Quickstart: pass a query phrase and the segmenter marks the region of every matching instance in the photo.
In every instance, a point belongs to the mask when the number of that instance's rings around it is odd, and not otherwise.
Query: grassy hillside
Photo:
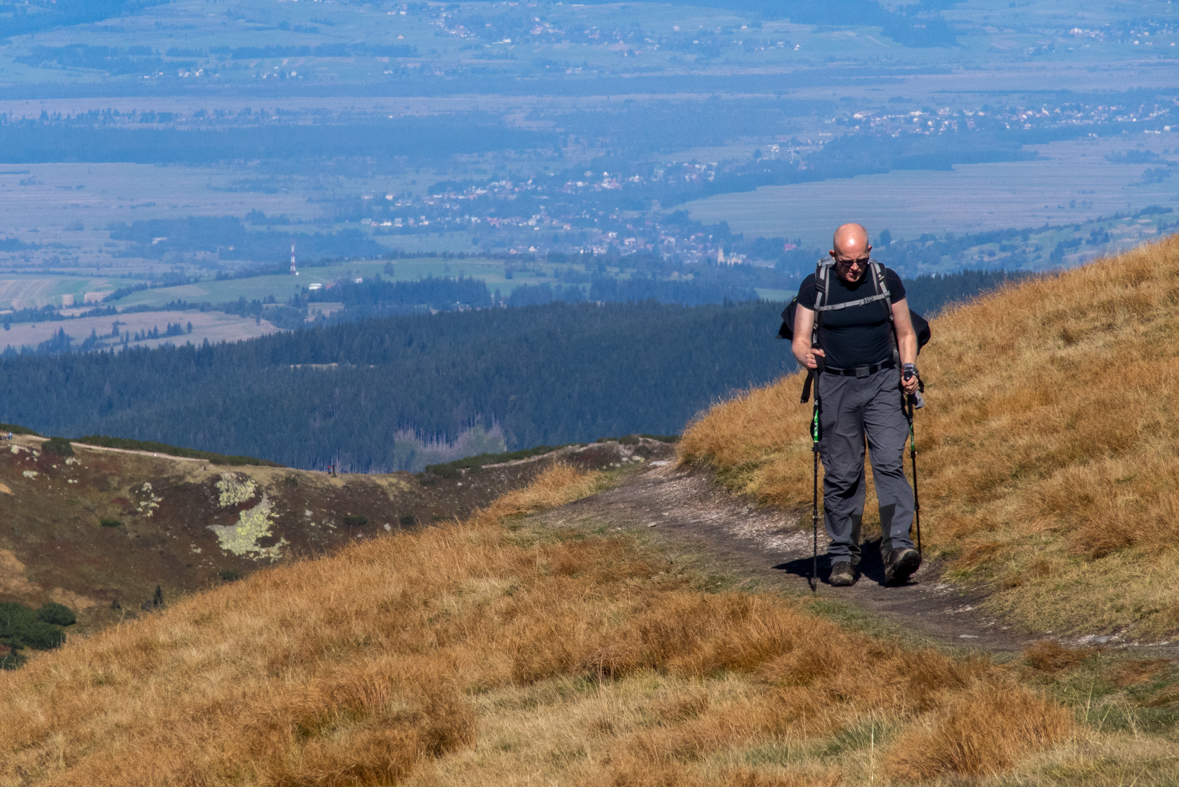
[[[1179,236],[1054,276],[1010,286],[940,315],[933,323],[933,339],[919,358],[930,405],[916,416],[923,532],[928,555],[943,561],[947,578],[988,592],[990,606],[1030,630],[1060,633],[1111,633],[1130,641],[1162,639],[1179,630],[1179,589],[1171,579],[1179,573],[1179,412],[1173,406],[1179,372],[1179,278]],[[787,509],[809,509],[811,501],[810,406],[798,404],[802,378],[794,375],[715,407],[694,424],[682,440],[682,461],[717,468],[726,486]],[[864,524],[879,524],[870,497]]]
[[[511,489],[523,486],[554,459],[547,456],[474,470],[427,474],[337,475],[261,465],[239,465],[240,457],[221,457],[155,444],[99,439],[106,447],[41,438],[16,427],[14,439],[0,441],[0,603],[14,602],[37,608],[50,601],[64,604],[78,614],[80,633],[92,633],[110,624],[135,618],[158,587],[167,604],[187,594],[245,576],[261,567],[334,550],[348,543],[396,530],[463,517]],[[586,468],[671,456],[671,446],[645,439],[623,445],[616,441],[565,449],[561,457]]]
[[[1065,709],[1013,681],[1011,673],[978,659],[961,661],[846,631],[774,595],[724,590],[627,535],[545,530],[515,516],[592,494],[609,479],[557,465],[528,488],[505,496],[466,522],[368,541],[325,559],[281,566],[184,600],[167,610],[35,658],[21,671],[0,675],[0,784],[175,784],[426,785],[553,783],[595,785],[827,785],[987,776],[1021,768],[1072,768],[1078,751],[1102,744]]]

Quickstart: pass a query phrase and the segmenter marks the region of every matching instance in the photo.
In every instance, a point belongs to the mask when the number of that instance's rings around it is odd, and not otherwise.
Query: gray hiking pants
[[[833,563],[850,560],[856,566],[860,559],[860,535],[865,497],[865,438],[869,449],[882,529],[881,550],[886,560],[891,549],[913,548],[910,532],[914,511],[913,492],[904,474],[903,457],[909,426],[903,409],[898,369],[883,369],[864,377],[839,376],[821,373],[817,378],[820,401],[820,455],[824,469],[824,501],[826,528],[830,540],[828,555]]]

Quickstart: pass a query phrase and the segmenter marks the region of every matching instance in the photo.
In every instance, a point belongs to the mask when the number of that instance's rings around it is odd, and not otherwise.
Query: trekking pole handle
[[[902,376],[903,380],[907,382],[913,378],[917,377],[919,384],[918,390],[909,396],[909,401],[913,405],[913,409],[921,409],[925,404],[921,395],[923,388],[923,384],[921,384],[919,373],[915,364],[907,363],[902,366],[903,371]]]

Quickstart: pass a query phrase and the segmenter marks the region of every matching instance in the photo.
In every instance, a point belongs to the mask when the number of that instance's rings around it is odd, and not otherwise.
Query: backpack
[[[886,310],[891,329],[893,318],[891,307],[891,296],[887,286],[885,266],[874,259],[869,261],[869,270],[874,288],[874,294],[868,297],[844,303],[828,305],[826,301],[831,273],[834,266],[834,261],[824,257],[817,264],[815,276],[816,289],[815,318],[813,325],[811,341],[813,346],[817,345],[819,324],[823,312],[840,310],[880,301]],[[779,338],[793,341],[797,296],[795,296],[782,312],[782,322],[778,334]],[[918,354],[931,338],[930,324],[919,314],[910,309],[910,317],[917,336]],[[808,369],[801,398],[802,403],[808,402],[815,371]],[[899,362],[899,349],[894,328],[892,329],[894,361]]]

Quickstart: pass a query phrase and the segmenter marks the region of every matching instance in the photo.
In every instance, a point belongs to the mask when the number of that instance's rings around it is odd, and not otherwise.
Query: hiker
[[[904,475],[903,454],[909,427],[904,408],[904,395],[916,395],[919,383],[916,366],[918,344],[901,280],[895,272],[871,261],[867,230],[859,224],[844,224],[835,231],[831,252],[834,275],[825,275],[828,291],[815,312],[820,286],[814,273],[802,281],[797,299],[791,350],[800,364],[815,372],[819,410],[819,451],[824,469],[823,496],[832,586],[849,586],[855,583],[860,559],[860,535],[865,496],[865,439],[869,448],[882,528],[881,548],[887,584],[903,584],[922,562],[910,536],[915,496]],[[890,297],[873,299],[879,287],[869,269],[876,264]],[[812,347],[812,332],[818,312],[817,346]],[[899,351],[900,369],[893,349]]]

